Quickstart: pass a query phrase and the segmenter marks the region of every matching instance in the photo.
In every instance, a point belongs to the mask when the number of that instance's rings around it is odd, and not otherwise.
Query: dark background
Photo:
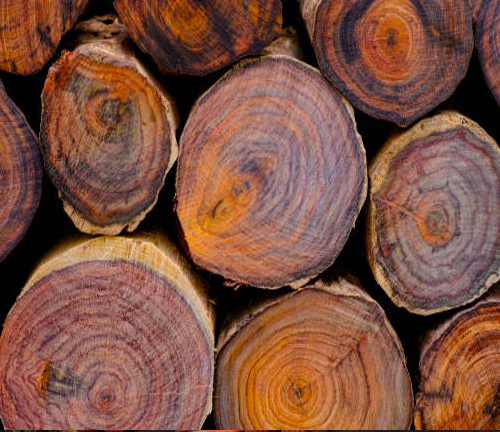
[[[45,175],[41,202],[32,224],[22,241],[0,265],[1,291],[0,322],[3,322],[29,275],[45,252],[66,236],[77,234],[77,230],[64,212],[55,188]],[[434,321],[436,317],[420,317],[395,307],[375,281],[366,260],[363,239],[365,210],[363,209],[357,224],[341,254],[334,265],[334,269],[346,270],[358,277],[372,296],[382,305],[401,340],[406,354],[415,392],[418,388],[418,338]],[[500,110],[488,90],[483,78],[476,51],[474,51],[468,74],[450,99],[435,110],[452,107],[477,122],[498,142],[500,138]],[[33,130],[38,134],[40,119],[40,96],[49,66],[59,57],[60,49],[46,67],[36,75],[23,77],[0,73],[0,77],[8,94],[24,113]],[[228,68],[203,78],[156,75],[177,101],[181,122],[178,132],[179,137],[191,108],[196,99],[225,72]],[[211,281],[212,296],[217,306],[218,325],[229,310],[260,294],[259,290],[244,286],[236,291],[223,285],[221,277],[206,275]],[[358,129],[363,139],[369,162],[391,132],[398,128],[391,124],[371,118],[356,110]],[[175,165],[168,175],[157,205],[141,225],[158,224],[165,230],[174,234],[174,221],[173,206],[175,171]],[[284,8],[284,25],[292,25],[297,28],[303,42],[307,61],[316,66],[315,59],[295,0],[282,0]],[[111,0],[94,0],[81,20],[99,14],[114,12]],[[215,429],[213,419],[210,415],[203,429]],[[155,71],[155,65],[144,55],[144,61]],[[69,36],[65,36],[59,47],[63,47]]]

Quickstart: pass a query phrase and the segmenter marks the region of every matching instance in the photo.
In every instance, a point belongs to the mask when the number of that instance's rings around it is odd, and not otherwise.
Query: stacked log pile
[[[0,345],[0,417],[6,430],[184,430],[459,429],[500,429],[500,79],[500,0],[232,0],[209,2],[194,0],[49,0],[6,0],[0,4],[0,268],[4,299]]]

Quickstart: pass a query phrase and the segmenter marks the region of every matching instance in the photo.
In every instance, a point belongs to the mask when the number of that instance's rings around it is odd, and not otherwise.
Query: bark
[[[66,212],[80,231],[92,234],[119,234],[124,228],[132,232],[156,203],[167,173],[174,163],[178,154],[176,135],[178,120],[174,101],[137,59],[126,36],[124,27],[111,17],[103,17],[79,24],[78,29],[82,32],[73,51],[65,51],[57,62],[50,68],[42,95],[42,116],[40,132],[40,143],[47,173],[58,190]]]
[[[6,257],[24,236],[32,221],[40,201],[42,182],[42,164],[38,146],[38,140],[26,120],[23,114],[6,93],[2,83],[0,81],[0,198],[1,202],[0,211],[0,262]]]
[[[204,94],[195,104],[183,132],[177,173],[176,210],[185,243],[194,262],[200,267],[223,276],[230,281],[266,288],[275,288],[287,285],[299,286],[331,265],[344,245],[366,197],[366,160],[361,138],[357,132],[352,109],[314,68],[287,56],[266,56],[237,65]]]
[[[422,344],[420,363],[420,371],[421,377],[415,413],[415,429],[486,430],[499,430],[500,424],[500,286],[496,285],[487,295],[472,306],[454,314],[428,333]]]
[[[402,347],[381,307],[358,286],[344,278],[326,282],[319,281],[303,289],[283,294],[250,310],[225,326],[218,338],[214,395],[214,413],[216,424],[220,429],[237,428],[249,430],[260,429],[359,429],[404,429],[410,427],[413,410],[413,394]]]
[[[205,75],[235,62],[244,56],[257,54],[276,37],[280,35],[282,22],[282,8],[280,0],[254,0],[250,1],[232,0],[209,2],[201,2],[197,0],[164,0],[153,2],[145,2],[141,0],[115,0],[114,5],[120,17],[128,28],[134,40],[143,51],[149,54],[164,72],[194,75]]]
[[[55,53],[63,35],[72,27],[88,5],[90,0],[2,0],[0,8],[0,70],[22,75],[29,75],[39,72]]]
[[[371,184],[367,223],[367,249],[369,263],[379,284],[398,306],[403,306],[411,312],[426,315],[464,305],[479,297],[500,278],[500,151],[495,141],[476,123],[455,112],[447,111],[422,121],[409,130],[389,139],[371,164],[369,174]]]
[[[53,251],[31,276],[6,319],[0,341],[0,413],[6,428],[95,430],[160,429],[200,429],[211,408],[214,357],[214,324],[205,283],[191,270],[174,245],[155,232],[131,237],[101,237],[67,244]]]
[[[301,0],[301,10],[320,68],[325,75],[355,107],[376,118],[393,122],[401,126],[408,126],[451,96],[467,72],[474,44],[470,5],[467,0],[432,0],[428,1],[392,0],[369,1],[365,0]]]

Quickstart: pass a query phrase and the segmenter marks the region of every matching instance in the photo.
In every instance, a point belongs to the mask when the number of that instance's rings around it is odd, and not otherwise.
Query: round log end
[[[115,39],[91,41],[80,46],[71,52],[65,51],[60,59],[50,68],[42,95],[42,117],[40,133],[40,142],[46,170],[58,190],[66,211],[80,231],[92,234],[117,234],[125,228],[132,232],[155,204],[168,171],[175,161],[178,153],[175,131],[176,127],[176,116],[175,107],[165,91],[161,89],[129,50],[122,36]],[[93,25],[105,25],[97,21]]]
[[[382,0],[376,1],[354,0],[304,0],[302,4],[302,11],[316,54],[319,66],[325,75],[352,104],[372,117],[393,122],[401,126],[408,126],[448,98],[454,91],[467,72],[474,45],[471,11],[468,0],[432,0],[423,2],[410,0]]]
[[[500,278],[500,154],[499,145],[474,122],[455,112],[445,112],[420,122],[409,130],[389,140],[376,157],[369,169],[370,191],[367,225],[367,246],[370,265],[378,282],[396,304],[414,313],[427,315],[460,306],[476,299]]]
[[[288,56],[268,56],[251,61],[246,61],[234,68],[205,93],[195,104],[182,134],[177,176],[176,211],[191,258],[198,266],[236,282],[264,288],[275,288],[300,281],[304,283],[330,266],[344,245],[366,197],[366,165],[365,152],[354,121],[352,110],[316,69]]]
[[[222,429],[236,428],[248,430],[263,429],[304,430],[341,429],[367,430],[404,429],[410,427],[413,411],[413,396],[411,383],[400,342],[380,306],[353,284],[342,279],[326,285],[319,283],[280,297],[240,320],[223,340],[219,340],[216,366],[214,396],[214,415],[217,426]]]
[[[32,221],[40,201],[42,184],[42,164],[38,144],[38,140],[27,122],[23,114],[6,93],[2,83],[0,81],[0,200],[2,204],[0,208],[0,262],[6,257],[24,236]]]
[[[7,429],[33,429],[116,430],[195,429],[200,428],[211,409],[214,356],[214,328],[204,291],[206,287],[188,268],[170,243],[162,243],[157,237],[98,237],[58,251],[35,271],[6,319],[0,340],[0,414]]]
[[[282,26],[282,8],[280,0],[227,0],[220,2],[200,2],[196,0],[162,0],[151,3],[140,0],[115,0],[114,5],[121,19],[128,28],[133,39],[141,49],[150,54],[163,72],[194,75],[205,75],[235,62],[245,56],[258,54],[275,38],[280,35]]]

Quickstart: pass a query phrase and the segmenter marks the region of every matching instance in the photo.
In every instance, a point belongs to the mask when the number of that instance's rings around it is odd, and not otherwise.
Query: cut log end
[[[420,361],[421,383],[416,397],[415,426],[418,430],[431,429],[440,430],[444,429],[455,430],[498,430],[500,426],[500,301],[498,295],[492,299],[488,296],[474,306],[462,311],[448,319],[435,330],[423,345]]]
[[[385,0],[380,1],[326,0],[303,0],[302,13],[308,29],[320,68],[326,76],[353,105],[373,117],[393,122],[401,126],[407,126],[430,111],[450,96],[466,74],[473,49],[474,40],[470,7],[468,0],[433,0],[424,2]]]
[[[196,0],[165,0],[148,3],[141,0],[115,0],[114,5],[120,17],[128,28],[133,39],[143,51],[149,53],[162,71],[167,72],[194,75],[205,75],[235,62],[245,56],[258,54],[275,38],[280,35],[282,23],[282,8],[280,0],[254,0],[246,2],[239,0],[226,0],[222,2],[200,2]]]
[[[366,162],[364,149],[349,107],[317,70],[288,56],[266,56],[259,59],[243,62],[230,71],[197,101],[183,130],[177,176],[176,211],[191,258],[198,266],[236,282],[264,288],[275,288],[312,278],[330,266],[344,245],[366,197]]]
[[[0,414],[6,427],[13,429],[74,429],[78,430],[177,429],[200,428],[210,411],[213,375],[214,329],[206,296],[206,287],[181,259],[172,244],[162,242],[156,237],[101,237],[59,250],[35,271],[8,316],[0,340]]]
[[[380,307],[360,289],[344,280],[326,285],[320,283],[283,296],[250,313],[238,322],[230,325],[234,328],[218,344],[214,398],[214,413],[217,426],[222,429],[237,428],[248,430],[263,429],[375,429],[404,429],[410,426],[413,410],[413,396],[410,379],[399,340]]]
[[[59,191],[66,211],[80,231],[92,234],[117,234],[126,227],[130,231],[134,230],[156,202],[168,171],[178,156],[176,137],[177,115],[172,100],[138,61],[124,41],[122,33],[107,39],[105,29],[94,33],[98,36],[70,52],[65,52],[56,64],[51,67],[42,94],[42,119],[40,133],[40,143],[47,173]],[[92,23],[96,28],[105,24],[98,21]],[[115,28],[116,22],[108,25]]]
[[[21,75],[29,75],[39,72],[55,53],[63,35],[73,26],[80,15],[86,8],[90,0],[2,0],[0,20],[0,70]]]
[[[412,312],[427,315],[460,306],[476,299],[500,278],[500,151],[495,141],[474,122],[455,112],[446,112],[422,121],[409,130],[389,140],[374,160],[369,170],[371,185],[368,214],[367,250],[370,265],[378,282],[397,305],[403,306]]]
[[[18,243],[25,234],[31,223],[38,207],[41,195],[42,179],[42,164],[37,139],[22,113],[6,93],[2,83],[0,81],[0,199],[1,203],[0,210],[0,262],[4,259]]]

